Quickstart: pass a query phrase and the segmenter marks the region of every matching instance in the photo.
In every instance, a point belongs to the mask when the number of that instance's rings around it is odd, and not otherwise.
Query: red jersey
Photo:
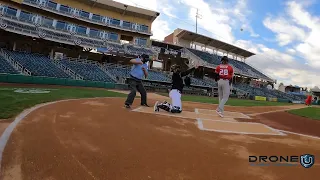
[[[226,79],[230,80],[233,76],[233,67],[229,65],[226,65],[222,64],[218,66],[217,67],[215,71],[217,73],[218,73],[221,79]]]
[[[307,101],[312,101],[312,96],[308,95],[307,97]]]

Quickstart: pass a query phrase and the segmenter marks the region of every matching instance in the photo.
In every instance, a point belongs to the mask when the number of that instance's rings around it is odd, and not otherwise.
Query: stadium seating
[[[269,79],[269,78],[262,73],[257,70],[249,65],[243,62],[237,60],[231,59],[229,59],[229,62],[235,69],[236,70],[240,71],[243,75],[247,75],[260,78]],[[210,54],[210,53],[188,48],[189,52],[190,51],[194,54],[199,57],[203,60],[214,65],[219,65],[220,63],[221,56],[213,54]]]
[[[72,61],[65,59],[64,59],[59,62],[72,70],[76,73],[80,75],[84,78],[84,80],[98,81],[107,82],[114,82],[114,80],[110,77],[102,70],[101,70],[97,64],[93,63],[89,63],[81,61]]]
[[[202,59],[207,62],[215,65],[219,65],[220,64],[220,60],[219,56],[212,54],[211,54],[207,52],[199,51],[194,49],[188,48],[188,50],[192,52],[194,54]]]
[[[212,79],[208,78],[202,79],[191,77],[191,85],[195,86],[210,87],[216,87],[217,85],[217,83]]]
[[[16,74],[19,74],[19,72],[18,72],[12,67],[10,63],[6,61],[3,57],[0,56],[0,73]]]
[[[106,70],[112,74],[113,74],[118,77],[130,77],[130,68],[132,67],[126,66],[113,66],[108,64],[105,65]],[[149,70],[147,79],[146,80],[154,81],[169,82],[171,81],[171,77],[170,79],[165,73],[151,70]]]
[[[304,95],[295,95],[282,92],[274,89],[260,88],[254,87],[246,84],[239,83],[237,84],[232,85],[236,88],[249,93],[249,95],[256,96],[261,96],[273,98],[287,99],[293,101],[305,101],[303,100],[307,97]]]
[[[43,55],[23,52],[7,51],[6,49],[5,52],[24,67],[31,71],[32,75],[35,76],[45,76],[49,77],[66,78],[70,78],[70,76],[64,72],[64,71],[59,68],[47,57]]]

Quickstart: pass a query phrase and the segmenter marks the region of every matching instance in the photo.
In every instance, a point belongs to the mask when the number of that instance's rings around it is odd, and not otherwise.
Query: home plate
[[[263,124],[259,123],[251,123],[237,122],[223,121],[216,120],[218,121],[206,120],[198,119],[198,125],[199,129],[208,131],[212,131],[228,133],[245,134],[269,135],[286,135],[282,133]]]
[[[133,111],[138,112],[155,114],[160,115],[176,117],[182,118],[195,119],[195,120],[199,118],[201,119],[214,120],[218,120],[222,119],[221,117],[216,114],[197,114],[194,112],[187,111],[183,111],[180,113],[172,113],[162,110],[159,111],[161,112],[156,112],[152,109],[154,108],[147,107],[143,107],[143,106],[138,108],[133,110]],[[227,121],[235,121],[235,120],[231,118],[225,117],[224,120]]]

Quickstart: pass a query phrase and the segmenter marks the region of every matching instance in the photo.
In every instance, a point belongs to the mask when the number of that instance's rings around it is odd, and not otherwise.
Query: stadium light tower
[[[196,17],[195,15],[196,19],[196,32],[197,34],[198,24],[198,19],[202,19],[202,15],[199,14],[198,8],[196,8]]]

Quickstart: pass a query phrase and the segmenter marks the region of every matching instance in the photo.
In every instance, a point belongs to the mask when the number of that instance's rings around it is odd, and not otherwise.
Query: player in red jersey
[[[225,104],[228,100],[230,94],[230,90],[231,82],[233,75],[234,71],[232,66],[228,64],[228,60],[229,61],[227,56],[223,56],[221,60],[222,63],[218,66],[217,67],[215,71],[218,75],[219,73],[218,87],[219,101],[219,105],[216,111],[220,117],[223,117],[224,115],[224,106]]]
[[[308,106],[310,106],[312,101],[312,96],[310,95],[309,94],[306,100],[305,99],[305,104]]]

